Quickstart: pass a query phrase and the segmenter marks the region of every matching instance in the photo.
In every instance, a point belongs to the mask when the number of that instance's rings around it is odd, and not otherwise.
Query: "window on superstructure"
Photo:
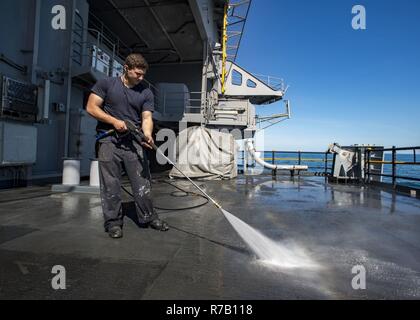
[[[253,81],[248,79],[247,82],[247,87],[252,88],[256,88],[257,86],[257,84]]]
[[[241,86],[242,84],[242,74],[239,72],[235,70],[233,70],[232,73],[232,84],[234,85]]]

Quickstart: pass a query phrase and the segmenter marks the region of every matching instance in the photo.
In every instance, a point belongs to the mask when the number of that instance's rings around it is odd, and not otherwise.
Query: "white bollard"
[[[80,160],[70,159],[66,159],[68,160],[64,160],[63,169],[63,179],[62,183],[63,185],[67,185],[76,186],[80,184]]]
[[[100,186],[99,173],[99,162],[95,159],[91,159],[90,176],[90,186],[93,187],[98,187]]]

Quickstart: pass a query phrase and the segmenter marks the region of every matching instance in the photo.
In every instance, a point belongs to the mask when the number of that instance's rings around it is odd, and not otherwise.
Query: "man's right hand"
[[[113,124],[113,125],[117,132],[123,133],[124,132],[128,131],[128,129],[124,121],[119,120],[115,120]]]

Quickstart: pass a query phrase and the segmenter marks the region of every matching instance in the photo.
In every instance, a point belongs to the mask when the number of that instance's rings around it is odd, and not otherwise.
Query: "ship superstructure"
[[[2,25],[14,28],[2,28],[0,58],[1,90],[2,96],[0,126],[1,133],[0,178],[4,186],[11,186],[33,180],[60,180],[64,158],[80,159],[80,176],[89,176],[91,159],[95,158],[95,121],[85,111],[86,101],[93,83],[104,77],[121,75],[124,58],[131,52],[141,52],[152,66],[145,80],[155,93],[155,117],[156,129],[171,128],[177,132],[180,126],[204,126],[208,128],[239,130],[241,137],[252,137],[256,130],[256,118],[255,106],[282,100],[287,89],[282,79],[252,74],[235,62],[252,1],[196,0],[65,0],[61,1],[43,0],[7,0],[0,3]],[[288,117],[288,108],[279,117]],[[17,152],[16,145],[22,146]]]

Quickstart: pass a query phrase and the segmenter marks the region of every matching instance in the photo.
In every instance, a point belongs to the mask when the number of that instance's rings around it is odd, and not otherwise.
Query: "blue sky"
[[[287,150],[324,151],[332,141],[344,145],[368,143],[389,146],[420,146],[420,0],[367,0],[363,1],[337,0],[253,0],[236,62],[251,72],[281,77],[291,86],[287,94],[292,106],[292,118],[264,131],[264,150]],[[354,30],[351,26],[353,5],[365,5],[367,30]],[[266,106],[257,106],[257,114],[264,115],[279,113],[283,107],[282,102]]]

